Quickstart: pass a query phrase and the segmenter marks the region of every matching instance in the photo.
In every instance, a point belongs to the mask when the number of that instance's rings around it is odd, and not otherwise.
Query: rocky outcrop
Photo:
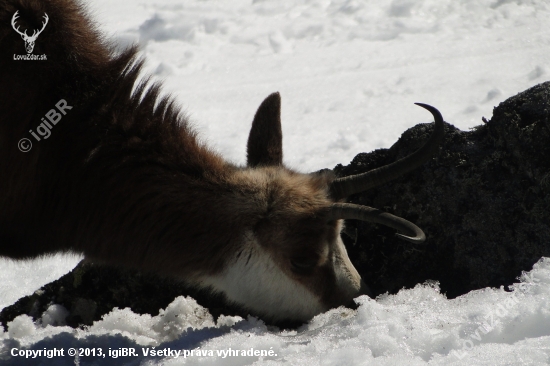
[[[353,197],[349,201],[382,209],[414,222],[424,230],[428,238],[424,246],[414,245],[395,238],[392,230],[361,222],[349,222],[348,226],[359,229],[357,243],[348,240],[349,255],[375,295],[386,292],[393,293],[404,287],[412,287],[427,280],[439,281],[441,290],[449,297],[455,297],[475,289],[510,285],[524,271],[528,271],[541,256],[550,256],[550,82],[538,85],[507,100],[495,108],[491,120],[469,131],[461,131],[451,125],[446,125],[446,136],[438,155],[419,169],[385,185]],[[357,155],[348,166],[336,166],[339,175],[356,174],[392,162],[410,153],[426,140],[433,128],[432,124],[416,126],[405,132],[396,144],[390,148]]]

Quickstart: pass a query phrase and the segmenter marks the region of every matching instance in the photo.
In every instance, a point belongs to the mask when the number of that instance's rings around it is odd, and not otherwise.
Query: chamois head
[[[81,253],[90,261],[154,272],[180,279],[193,286],[225,295],[228,300],[271,322],[302,322],[332,307],[351,304],[355,297],[369,292],[350,260],[340,236],[346,219],[370,221],[395,228],[402,239],[422,243],[425,234],[409,221],[369,207],[345,203],[348,196],[387,182],[419,166],[434,153],[443,135],[443,118],[435,108],[422,104],[435,118],[435,131],[426,144],[413,154],[391,164],[362,174],[338,178],[330,171],[303,174],[284,167],[283,162],[279,93],[272,94],[261,104],[254,118],[247,146],[247,166],[239,167],[227,161],[200,142],[173,100],[160,94],[160,85],[138,80],[143,63],[135,46],[118,54],[109,48],[87,18],[80,3],[65,0],[29,1],[16,0],[2,12],[0,47],[0,156],[0,255],[15,258],[29,258],[48,253],[71,251]],[[27,41],[27,51],[32,52],[36,38],[47,24],[51,32],[44,32],[41,45],[48,58],[37,65],[10,59],[21,42],[9,25]],[[37,125],[56,129],[24,154],[17,147],[18,140],[39,130]],[[20,15],[22,24],[33,24],[31,14],[44,17],[41,29],[29,36],[16,25]]]
[[[413,154],[392,164],[359,175],[337,178],[330,171],[305,174],[297,173],[283,166],[282,137],[280,118],[280,95],[274,92],[261,104],[254,118],[248,141],[247,152],[247,167],[237,174],[245,186],[249,187],[250,200],[255,207],[256,215],[252,217],[248,228],[243,234],[241,245],[228,259],[224,271],[216,276],[202,279],[204,284],[224,293],[228,299],[245,306],[266,318],[277,321],[285,319],[304,321],[333,307],[352,304],[355,297],[370,292],[350,260],[340,235],[343,228],[343,219],[355,219],[375,222],[389,226],[399,231],[397,235],[406,240],[417,243],[424,241],[425,237],[421,229],[406,220],[369,207],[341,202],[348,196],[386,182],[415,168],[427,160],[436,149],[443,135],[443,120],[439,112],[431,106],[420,104],[434,115],[437,127],[427,144]]]

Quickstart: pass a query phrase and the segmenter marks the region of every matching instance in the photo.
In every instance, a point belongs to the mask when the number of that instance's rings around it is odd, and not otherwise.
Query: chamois
[[[330,171],[302,174],[283,166],[279,93],[274,93],[265,99],[255,114],[247,146],[247,165],[243,167],[228,162],[199,141],[173,99],[160,94],[160,84],[139,78],[143,63],[135,46],[120,52],[101,36],[86,14],[83,5],[72,0],[0,0],[0,255],[15,258],[30,258],[47,253],[75,251],[96,262],[154,272],[179,279],[194,286],[223,294],[228,300],[269,321],[305,321],[330,308],[351,303],[354,298],[369,291],[350,261],[340,236],[344,218],[370,221],[396,228],[400,237],[413,242],[423,242],[423,230],[405,220],[369,207],[344,202],[347,196],[386,182],[419,166],[432,156],[443,136],[443,118],[431,105],[419,104],[434,115],[436,129],[425,145],[411,155],[391,164],[362,174],[338,178]],[[39,33],[30,52],[19,35],[39,29]],[[25,52],[44,56],[39,59],[20,59],[16,56]]]

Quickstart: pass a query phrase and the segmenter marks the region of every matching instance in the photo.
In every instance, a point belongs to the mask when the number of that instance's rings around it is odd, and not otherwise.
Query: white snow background
[[[175,96],[205,141],[230,160],[244,165],[246,139],[255,110],[266,96],[277,90],[282,95],[282,117],[286,165],[305,172],[347,163],[358,153],[391,146],[406,129],[419,123],[432,122],[432,117],[413,102],[429,103],[441,110],[445,120],[466,131],[492,115],[492,108],[511,96],[549,78],[550,4],[545,0],[304,0],[288,1],[266,0],[199,0],[117,1],[97,0],[87,6],[102,31],[122,45],[139,42],[147,59],[146,68]],[[432,283],[373,299],[357,298],[361,305],[357,311],[339,308],[320,315],[295,332],[268,328],[258,319],[223,318],[216,325],[208,313],[191,299],[179,297],[158,316],[138,315],[127,309],[115,310],[84,331],[53,325],[63,320],[64,309],[54,306],[35,324],[26,316],[17,317],[0,336],[1,364],[44,365],[281,365],[545,365],[550,363],[550,260],[542,259],[521,280],[512,293],[486,287],[449,301]],[[71,270],[81,258],[74,256],[56,256],[24,262],[0,260],[0,309]],[[13,348],[36,350],[73,347],[134,348],[139,352],[155,345],[156,349],[182,350],[272,350],[273,356],[221,357],[123,357],[119,358],[67,357],[27,359],[8,356]]]

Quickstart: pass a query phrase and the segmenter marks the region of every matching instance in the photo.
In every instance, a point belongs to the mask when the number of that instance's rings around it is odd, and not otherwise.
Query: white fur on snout
[[[274,321],[287,319],[305,321],[328,309],[322,305],[318,297],[312,294],[306,287],[287,276],[277,265],[266,251],[261,248],[253,234],[248,233],[241,254],[228,261],[226,268],[221,274],[203,279],[202,284],[210,286],[216,291],[224,293],[229,300],[244,306],[258,314],[270,318]]]
[[[346,294],[350,301],[354,298],[360,295],[361,283],[361,277],[351,262],[344,244],[340,236],[338,236],[335,247],[334,264],[334,269],[336,280],[336,287]]]

